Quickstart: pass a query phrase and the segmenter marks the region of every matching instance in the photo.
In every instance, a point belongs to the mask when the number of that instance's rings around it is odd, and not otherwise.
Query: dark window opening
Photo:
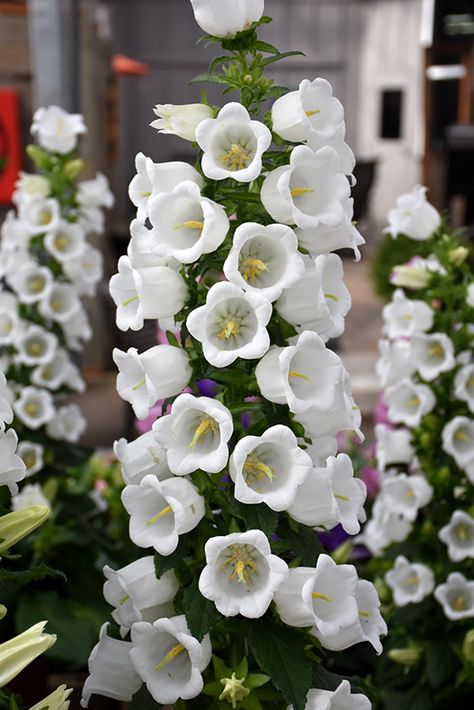
[[[381,96],[381,109],[380,132],[380,138],[385,139],[400,139],[402,135],[402,118],[403,96],[402,90],[394,89],[383,90]]]

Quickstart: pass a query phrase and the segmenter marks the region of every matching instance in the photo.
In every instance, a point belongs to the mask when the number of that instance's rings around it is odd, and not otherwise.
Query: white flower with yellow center
[[[358,541],[364,544],[374,556],[378,556],[382,555],[384,549],[394,542],[402,542],[407,538],[413,527],[413,523],[402,514],[393,512],[383,497],[379,496],[376,499],[371,512],[372,517],[365,526],[362,534],[358,537]]]
[[[299,247],[305,249],[313,257],[332,252],[341,249],[353,249],[355,260],[359,261],[361,257],[359,247],[365,244],[365,240],[359,232],[352,220],[353,216],[353,198],[348,198],[343,201],[343,205],[345,216],[343,220],[335,226],[328,226],[321,223],[317,227],[305,228],[307,229],[296,228],[295,232],[297,236]]]
[[[129,348],[127,353],[115,348],[113,352],[113,359],[119,370],[117,378],[117,390],[120,397],[131,404],[136,416],[140,419],[146,419],[149,413],[149,409],[160,399],[171,397],[175,396],[186,387],[190,379],[192,372],[186,351],[180,348],[168,345],[157,345],[140,354],[135,348]]]
[[[298,146],[291,151],[290,164],[275,169],[267,175],[261,189],[261,200],[266,210],[276,222],[292,225],[294,224],[303,229],[317,228],[320,224],[330,227],[337,227],[346,217],[344,202],[350,195],[350,185],[345,175],[340,171],[338,156],[335,150],[327,146],[315,151],[306,146]]]
[[[154,475],[160,480],[165,480],[172,477],[167,463],[166,450],[157,444],[153,431],[149,431],[129,443],[124,437],[114,442],[114,453],[121,464],[122,476],[125,484],[139,484],[146,475]]]
[[[217,400],[206,397],[196,397],[188,393],[183,393],[176,398],[171,407],[170,414],[162,416],[154,422],[153,429],[157,443],[165,449],[169,468],[176,475],[185,475],[199,469],[211,473],[217,473],[226,466],[228,458],[228,442],[233,432],[232,416],[228,409]]]
[[[303,412],[311,408],[326,412],[333,406],[336,393],[336,386],[341,382],[343,374],[343,365],[338,355],[327,348],[319,335],[310,331],[304,331],[297,339],[295,345],[284,347],[271,347],[267,354],[261,359],[256,368],[255,374],[262,395],[268,400],[278,404],[286,404],[293,413]]]
[[[376,373],[382,388],[385,388],[396,383],[405,378],[409,378],[416,370],[416,366],[411,357],[411,345],[409,341],[405,339],[399,339],[394,341],[390,341],[382,338],[379,342],[379,350],[380,356],[376,364]]]
[[[71,223],[61,220],[54,230],[49,231],[44,240],[44,245],[47,251],[60,263],[76,258],[81,255],[86,247],[85,240],[85,231],[77,224]]]
[[[442,447],[444,451],[453,457],[457,465],[464,471],[471,482],[474,486],[474,419],[464,416],[456,416],[444,426],[442,433]]]
[[[44,448],[41,444],[32,442],[30,441],[22,440],[18,445],[16,454],[23,460],[26,467],[26,471],[25,476],[28,477],[33,475],[42,469],[44,465],[43,455],[44,453]]]
[[[195,19],[200,28],[210,35],[222,38],[232,38],[239,32],[244,31],[250,27],[252,23],[259,21],[264,11],[264,0],[191,0]]]
[[[72,114],[57,106],[52,105],[45,108],[40,108],[35,111],[31,128],[32,135],[36,137],[40,146],[46,150],[64,155],[72,151],[76,147],[78,136],[87,132],[82,114]]]
[[[397,383],[390,386],[384,392],[383,397],[388,409],[388,416],[391,422],[398,424],[403,424],[408,427],[413,428],[419,426],[422,417],[432,411],[436,403],[436,397],[432,389],[427,385],[417,384],[408,378],[404,378]]]
[[[19,173],[19,177],[15,183],[15,191],[12,196],[12,201],[17,205],[26,200],[36,197],[48,198],[51,193],[51,185],[49,179],[43,175],[31,174],[21,171]]]
[[[101,280],[103,273],[103,255],[99,250],[89,244],[78,256],[77,258],[68,260],[63,263],[63,269],[66,275],[71,281],[76,292],[80,295],[86,295],[91,297],[95,295],[97,284]]]
[[[317,527],[330,530],[338,523],[338,505],[333,493],[330,474],[326,467],[314,467],[304,482],[297,488],[295,497],[287,512],[296,521],[310,527]]]
[[[199,187],[193,182],[188,181],[180,184],[170,193],[160,193],[150,199],[148,209],[150,222],[153,226],[153,251],[160,257],[173,257],[180,262],[188,264],[196,261],[203,255],[214,251],[223,243],[229,228],[229,222],[223,206],[201,195]]]
[[[45,298],[49,293],[51,289],[53,281],[53,275],[49,268],[35,264],[31,262],[26,264],[10,276],[8,280],[16,295],[21,303],[29,304],[38,302]]]
[[[130,517],[129,531],[131,540],[139,547],[144,548],[152,547],[162,555],[170,555],[177,547],[180,535],[187,533],[196,527],[204,515],[205,511],[205,504],[194,485],[184,478],[171,478],[161,481],[154,475],[147,475],[141,481],[139,485],[128,484],[122,492],[122,502]]]
[[[38,308],[42,316],[47,319],[61,323],[71,320],[80,309],[80,301],[73,287],[67,283],[55,282],[51,287],[47,295],[40,302]]]
[[[456,365],[453,341],[445,333],[437,333],[427,334],[421,333],[413,336],[411,343],[413,361],[416,365],[418,372],[423,379],[429,382],[433,381],[442,373],[452,370]]]
[[[12,497],[12,501],[11,502],[13,511],[18,511],[27,509],[33,506],[44,506],[50,509],[51,505],[50,502],[43,492],[41,485],[37,483],[38,484],[27,484],[23,486],[21,491]]]
[[[11,405],[11,402],[13,398],[11,391],[9,390],[6,378],[2,370],[0,370],[0,431],[4,431],[5,427],[5,424],[10,424],[13,419],[13,413]]]
[[[354,694],[351,691],[351,686],[348,680],[343,680],[335,691],[312,689],[308,692],[305,710],[371,710],[372,705],[369,699],[364,695],[358,693]],[[288,710],[293,710],[292,705]]]
[[[4,302],[0,301],[0,346],[6,345],[10,345],[19,333],[20,327],[20,323],[17,310],[17,300],[12,296],[11,302],[6,301]]]
[[[53,419],[46,424],[46,432],[52,439],[66,441],[72,443],[77,443],[87,427],[87,423],[78,405],[74,404],[70,404],[58,408]]]
[[[58,348],[55,352],[53,357],[44,364],[35,368],[31,374],[31,379],[32,383],[39,387],[44,387],[51,390],[56,390],[62,385],[67,383],[68,387],[73,389],[77,389],[77,385],[73,387],[74,382],[74,378],[78,376],[75,366],[71,363],[69,355],[63,348]],[[79,386],[79,391],[83,391],[84,387],[82,377],[80,380],[83,386]]]
[[[173,570],[166,572],[157,580],[153,556],[145,556],[116,571],[106,565],[103,569],[106,580],[103,590],[105,600],[113,607],[112,617],[119,626],[122,638],[126,636],[133,624],[140,621],[152,622],[161,617],[174,615],[172,602],[179,588],[179,583]]]
[[[131,630],[132,647],[130,657],[134,668],[145,683],[150,694],[157,703],[168,705],[173,704],[179,699],[188,700],[199,695],[204,685],[201,675],[211,660],[212,650],[208,633],[200,642],[190,634],[185,615],[157,619],[153,624],[144,621],[135,623]]]
[[[53,358],[56,352],[58,345],[58,341],[57,337],[40,326],[34,325],[30,325],[22,331],[20,335],[15,338],[14,343],[17,352],[14,358],[15,362],[23,364],[30,367],[37,365],[43,365]]]
[[[387,508],[394,514],[402,515],[406,520],[413,521],[416,519],[419,509],[425,507],[431,500],[433,496],[433,489],[424,476],[416,474],[410,476],[405,473],[400,473],[393,476],[388,476],[382,479],[380,490],[379,499],[382,499]]]
[[[107,177],[103,173],[97,172],[95,178],[78,182],[77,187],[77,194],[76,199],[78,204],[84,207],[95,208],[106,208],[110,209],[114,206],[115,200],[114,196],[110,189]]]
[[[15,453],[17,449],[18,439],[16,432],[11,428],[6,432],[0,431],[0,487],[7,485],[12,496],[18,493],[18,482],[25,478],[26,468],[24,463],[20,456]]]
[[[213,117],[214,113],[213,109],[208,105],[200,103],[177,105],[170,104],[156,105],[153,110],[159,118],[150,123],[150,126],[158,130],[159,133],[170,135],[176,135],[182,139],[194,142],[196,141],[196,128],[202,121]]]
[[[32,236],[49,232],[51,230],[56,228],[60,220],[60,207],[58,201],[53,198],[48,198],[36,197],[20,204],[18,211],[18,218],[24,227]]]
[[[402,289],[396,289],[392,296],[392,301],[383,307],[382,311],[384,322],[384,330],[388,337],[393,338],[404,336],[411,336],[414,334],[430,330],[433,324],[434,312],[432,308],[424,301],[407,298]]]
[[[406,428],[391,429],[382,424],[378,424],[375,428],[376,450],[377,466],[380,471],[384,471],[390,464],[408,464],[414,455],[414,450],[411,444],[412,433]]]
[[[35,430],[43,426],[55,416],[54,402],[50,393],[43,389],[30,386],[21,389],[19,398],[14,402],[13,407],[15,414],[20,420],[24,424],[29,428]]]
[[[199,590],[204,597],[214,602],[218,611],[226,617],[241,615],[248,618],[258,618],[264,615],[278,590],[288,576],[288,566],[282,559],[272,554],[268,539],[261,530],[250,530],[243,533],[234,533],[210,538],[205,545],[206,565],[199,578]]]
[[[466,579],[464,575],[458,572],[452,572],[448,577],[445,583],[437,586],[434,591],[434,598],[442,605],[444,613],[448,619],[455,621],[474,617],[474,581]]]
[[[179,273],[174,269],[164,265],[135,269],[128,256],[121,256],[118,262],[118,273],[111,277],[109,287],[110,293],[117,307],[116,316],[117,327],[124,331],[130,329],[136,331],[142,328],[146,319],[155,319],[172,317],[178,313],[183,307],[188,295],[186,283]]]
[[[338,512],[336,522],[340,523],[345,531],[350,535],[356,535],[360,530],[360,522],[365,522],[366,518],[364,508],[367,492],[364,482],[358,478],[354,478],[354,471],[351,459],[347,454],[342,453],[335,456],[330,456],[326,462],[326,466],[330,481],[331,488],[336,502]]]
[[[186,325],[191,335],[202,343],[204,358],[215,367],[225,367],[239,358],[252,360],[261,357],[269,349],[270,339],[266,327],[272,315],[272,305],[265,297],[257,293],[247,293],[229,282],[219,282],[211,287],[208,292],[205,305],[193,310],[187,318]]]
[[[457,509],[452,515],[448,524],[441,529],[438,535],[440,539],[448,548],[448,556],[453,562],[458,562],[468,558],[474,558],[474,518],[468,513]]]
[[[437,210],[427,201],[426,197],[427,187],[416,186],[411,193],[406,193],[399,196],[396,202],[396,207],[389,211],[388,217],[389,226],[384,230],[395,238],[399,235],[404,235],[416,241],[424,241],[430,238],[433,233],[437,230],[441,222],[441,217]]]
[[[303,257],[297,252],[298,244],[295,234],[292,229],[285,225],[275,224],[264,226],[254,223],[244,223],[237,228],[234,234],[232,248],[224,264],[223,270],[228,280],[245,291],[262,293],[269,301],[274,301],[281,295],[282,291],[297,282],[303,275],[305,271]]]
[[[239,103],[232,102],[225,105],[219,112],[216,118],[207,119],[201,122],[196,129],[196,140],[204,153],[201,164],[204,174],[212,180],[222,180],[228,178],[232,178],[238,182],[249,183],[259,177],[262,169],[262,155],[270,146],[272,139],[270,130],[262,123],[251,119],[247,109]]]
[[[324,648],[333,651],[342,651],[358,643],[369,642],[379,656],[383,650],[380,637],[387,634],[387,626],[380,612],[381,604],[376,589],[371,582],[364,580],[359,580],[356,586],[355,597],[358,608],[358,616],[354,624],[338,631],[333,637],[327,633],[324,637]],[[313,626],[312,633],[319,639],[319,631]]]
[[[411,563],[405,556],[401,555],[396,558],[393,568],[385,574],[385,581],[392,591],[393,599],[397,607],[402,607],[412,603],[419,603],[433,592],[435,581],[433,571],[426,565],[419,563]]]
[[[309,330],[315,331],[326,341],[330,338],[338,337],[343,333],[345,325],[344,319],[351,307],[351,296],[343,281],[343,269],[342,262],[339,256],[335,254],[317,256],[314,260],[307,257],[305,263],[306,270],[302,278],[295,284],[285,290],[277,301],[275,306],[277,310],[285,320],[294,325],[298,331]]]
[[[298,487],[305,482],[312,473],[312,461],[309,455],[298,446],[296,437],[288,427],[281,425],[275,425],[265,431],[262,436],[246,436],[238,441],[230,458],[229,473],[235,484],[234,497],[242,503],[251,504],[266,503],[272,510],[279,511],[287,510],[294,501]]]
[[[474,364],[463,366],[457,373],[454,382],[454,391],[456,398],[466,402],[470,411],[474,414]]]
[[[286,580],[277,591],[275,598],[277,611],[284,623],[296,627],[316,627],[319,638],[323,646],[326,634],[332,637],[340,631],[353,625],[358,617],[358,607],[355,597],[358,578],[354,565],[337,565],[332,558],[325,554],[320,554],[315,568],[305,567],[291,568]]]
[[[138,691],[142,684],[142,680],[133,667],[130,655],[132,643],[116,639],[108,636],[107,631],[109,624],[105,623],[101,626],[99,641],[91,652],[88,663],[89,676],[86,680],[82,690],[81,707],[88,708],[91,695],[96,694],[120,701],[127,702],[131,700],[133,695]]]

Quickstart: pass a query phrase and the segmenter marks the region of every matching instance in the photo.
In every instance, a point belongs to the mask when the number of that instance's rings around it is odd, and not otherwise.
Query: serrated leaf
[[[269,619],[261,619],[252,624],[250,628],[249,639],[252,652],[260,667],[271,679],[274,685],[282,694],[287,702],[293,706],[295,710],[305,710],[307,693],[312,686],[311,664],[305,656],[304,649],[304,641],[302,634],[293,629],[277,625]]]
[[[2,569],[0,569],[0,586],[8,582],[12,582],[17,584],[20,586],[24,586],[32,581],[39,581],[49,577],[61,577],[66,581],[67,578],[63,572],[53,569],[43,563],[39,565],[24,571],[17,571]]]
[[[320,554],[324,551],[316,532],[313,529],[300,524],[298,531],[294,531],[290,529],[284,534],[284,539],[288,540],[295,555],[300,558],[302,566],[309,566],[314,567]]]
[[[181,536],[176,550],[171,554],[167,556],[164,556],[158,553],[154,554],[155,573],[158,580],[166,572],[172,569],[180,562],[181,562],[188,552],[189,548],[189,541],[187,537]]]
[[[214,603],[202,596],[199,590],[197,578],[183,593],[183,601],[184,611],[191,633],[197,640],[201,641],[206,634],[214,627],[219,620],[223,618],[216,608]]]

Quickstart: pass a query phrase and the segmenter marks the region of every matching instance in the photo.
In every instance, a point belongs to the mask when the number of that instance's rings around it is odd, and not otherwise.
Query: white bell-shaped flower
[[[285,225],[275,224],[264,226],[254,223],[244,223],[237,228],[234,234],[232,248],[224,264],[223,270],[228,280],[245,291],[262,293],[269,301],[274,301],[281,295],[282,291],[297,282],[303,275],[305,271],[303,257],[297,252],[298,244],[295,234],[292,229]]]
[[[187,700],[199,696],[204,684],[201,674],[210,663],[212,652],[210,640],[208,633],[200,642],[190,634],[185,615],[157,619],[153,624],[144,621],[135,623],[131,629],[132,646],[130,657],[135,669],[146,685],[149,692],[156,702],[167,705],[173,704],[179,699]]]
[[[69,259],[63,263],[63,269],[66,275],[71,281],[75,291],[80,295],[85,295],[91,297],[95,295],[97,286],[103,275],[103,254],[96,248],[89,245],[81,252],[76,259]]]
[[[19,333],[21,327],[17,309],[17,301],[13,296],[13,303],[3,302],[0,301],[0,346],[11,345],[15,338]]]
[[[434,591],[434,597],[440,603],[447,618],[453,621],[474,617],[474,581],[466,579],[464,575],[458,572],[452,572],[448,577],[445,583],[437,586]]]
[[[153,184],[154,164],[152,159],[139,152],[135,158],[136,175],[132,179],[129,185],[128,192],[130,200],[137,208],[137,219],[144,223],[148,216],[148,211],[147,207],[149,199],[153,192]]]
[[[25,225],[17,218],[17,213],[13,210],[9,210],[0,228],[1,242],[2,247],[1,252],[2,260],[3,264],[7,254],[15,253],[17,251],[28,250],[29,243],[31,238],[31,234]],[[4,273],[4,267],[0,271]]]
[[[87,207],[98,208],[106,208],[111,209],[115,203],[115,198],[110,189],[108,178],[103,174],[97,171],[95,178],[78,182],[77,188],[77,201],[79,205]]]
[[[305,567],[290,568],[287,578],[275,595],[276,608],[283,622],[291,626],[300,627],[315,626],[323,647],[326,634],[332,637],[341,630],[352,626],[358,618],[358,607],[355,597],[358,578],[354,565],[337,565],[332,558],[325,554],[320,554],[315,568]]]
[[[61,323],[71,320],[80,309],[80,301],[73,287],[67,283],[55,282],[51,287],[47,295],[40,302],[38,308],[42,316],[47,319]]]
[[[114,442],[114,452],[121,464],[122,476],[125,484],[139,484],[146,475],[154,475],[160,480],[164,480],[173,477],[167,463],[166,450],[157,444],[153,431],[148,431],[129,443],[124,437]]]
[[[262,169],[262,155],[270,146],[272,139],[270,130],[262,123],[251,119],[247,109],[239,103],[232,102],[225,105],[219,112],[216,118],[210,118],[203,121],[196,127],[196,140],[204,153],[201,163],[203,173],[212,180],[222,180],[228,178],[232,178],[238,182],[249,183],[258,178]]]
[[[42,469],[44,465],[44,461],[43,456],[44,452],[44,448],[41,444],[25,440],[22,440],[18,445],[16,453],[23,461],[26,467],[25,477],[30,477]]]
[[[21,390],[19,398],[14,402],[13,407],[15,414],[20,420],[24,424],[29,428],[35,430],[40,428],[52,419],[55,415],[54,401],[50,393],[46,390],[31,386],[27,386]]]
[[[312,461],[309,455],[298,446],[296,437],[288,427],[281,425],[276,425],[266,430],[262,436],[246,436],[238,441],[230,458],[229,473],[235,484],[234,498],[245,504],[254,504],[265,503],[272,509],[279,512],[288,509],[294,501],[298,487],[305,482],[312,473]]]
[[[20,302],[27,304],[35,303],[45,298],[49,293],[51,289],[53,280],[53,275],[49,268],[37,265],[37,264],[30,262],[21,267],[20,269],[9,277],[9,283],[15,292]]]
[[[351,691],[351,687],[349,681],[343,680],[335,691],[312,689],[308,692],[305,710],[371,710],[372,704],[366,696],[358,693],[354,694]],[[293,710],[292,705],[288,710]]]
[[[288,576],[288,566],[282,559],[272,554],[268,539],[261,530],[250,530],[243,533],[233,533],[228,535],[212,537],[205,543],[206,565],[199,578],[199,590],[204,597],[214,602],[219,612],[227,617],[241,615],[248,618],[258,618],[264,615],[278,590]]]
[[[167,104],[162,105],[158,104],[152,109],[159,118],[150,123],[150,126],[158,130],[158,132],[168,135],[176,135],[181,138],[192,142],[196,142],[196,128],[202,121],[213,117],[214,113],[213,109],[208,105],[201,103],[196,103],[192,104],[179,105]]]
[[[142,680],[135,670],[129,654],[133,643],[111,638],[107,634],[108,623],[104,623],[100,630],[99,641],[91,652],[88,663],[89,676],[86,680],[82,690],[81,707],[88,708],[91,695],[97,694],[120,701],[127,702],[131,700],[133,695],[138,691],[142,684]]]
[[[92,335],[92,330],[90,322],[86,312],[79,301],[79,307],[72,319],[61,322],[61,326],[66,343],[67,349],[72,350],[79,351],[83,349],[83,343],[91,339]]]
[[[296,341],[294,345],[286,347],[271,347],[258,364],[255,371],[256,377],[261,393],[267,400],[279,404],[286,404],[293,413],[304,412],[311,407],[319,411],[327,411],[333,406],[336,394],[336,387],[343,377],[343,365],[338,355],[326,347],[323,340],[317,333],[310,331],[303,331]]]
[[[463,366],[457,373],[454,382],[454,391],[456,398],[466,402],[470,411],[474,414],[474,364]]]
[[[18,212],[19,219],[31,236],[45,233],[56,228],[58,226],[60,218],[60,207],[58,201],[53,198],[47,198],[37,197],[22,203],[19,207]]]
[[[116,319],[117,325],[121,330],[140,330],[143,326],[145,319],[155,319],[172,317],[182,309],[188,294],[186,283],[177,271],[167,266],[153,266],[146,268],[134,268],[128,256],[121,256],[118,262],[118,273],[111,277],[109,287],[110,293],[117,307]]]
[[[396,202],[396,207],[389,211],[388,217],[389,225],[385,231],[395,238],[399,235],[404,235],[416,241],[424,241],[430,238],[440,225],[441,221],[440,213],[427,201],[426,197],[427,187],[416,186],[411,193],[406,193],[399,196]]]
[[[32,135],[36,137],[40,146],[46,150],[64,155],[72,151],[76,147],[78,136],[87,132],[82,114],[75,114],[69,113],[60,107],[52,105],[45,108],[40,108],[35,111],[31,128]]]
[[[366,580],[359,580],[356,585],[355,596],[358,608],[358,616],[354,624],[338,631],[334,636],[324,635],[324,648],[333,651],[341,651],[359,643],[367,641],[371,644],[378,655],[382,654],[383,648],[379,637],[387,634],[387,626],[380,612],[381,603],[374,585]],[[312,633],[319,639],[319,631],[313,627]]]
[[[126,566],[115,571],[106,565],[103,569],[106,580],[103,589],[104,598],[114,609],[112,616],[114,620],[120,627],[122,638],[126,636],[133,624],[139,621],[152,622],[164,616],[174,615],[172,602],[179,588],[179,583],[173,570],[166,572],[158,580],[155,573],[154,556],[147,556],[138,559]]]
[[[435,585],[434,573],[429,567],[421,563],[411,563],[405,556],[401,555],[396,558],[393,568],[386,573],[384,577],[385,581],[392,591],[393,599],[397,607],[402,607],[412,603],[418,603],[428,596],[432,593]]]
[[[298,522],[311,527],[320,527],[326,529],[332,529],[338,522],[338,505],[333,493],[331,478],[327,467],[314,467],[311,473],[301,485],[297,487],[295,497],[287,512],[292,518]]]
[[[12,200],[17,206],[23,201],[37,197],[41,197],[46,198],[50,196],[51,192],[51,185],[49,179],[43,175],[31,174],[20,170],[19,176],[15,183],[15,191],[12,196]]]
[[[201,195],[199,187],[193,182],[182,182],[170,193],[160,193],[150,199],[148,207],[150,221],[154,228],[152,237],[153,241],[153,250],[159,257],[173,257],[180,262],[188,264],[198,260],[202,255],[215,251],[223,242],[229,229],[229,222],[223,206]]]
[[[404,336],[411,336],[416,333],[423,332],[430,330],[433,324],[434,316],[434,311],[428,304],[420,300],[410,299],[406,297],[402,289],[396,289],[392,296],[392,300],[382,308],[382,312],[384,323],[384,330],[388,337],[393,338]]]
[[[384,549],[394,542],[401,542],[407,538],[411,531],[413,526],[412,522],[402,515],[393,512],[382,497],[378,497],[373,506],[371,513],[372,516],[364,528],[362,535],[357,539],[364,544],[374,556],[378,556],[382,555]]]
[[[423,475],[413,475],[409,476],[405,473],[400,473],[395,475],[383,478],[381,482],[380,495],[383,499],[386,506],[390,509],[393,514],[401,515],[409,521],[415,521],[419,509],[427,505],[431,500],[433,496],[433,488]]]
[[[453,457],[456,463],[466,474],[474,486],[474,419],[463,416],[456,416],[445,425],[442,431],[442,447],[444,451]]]
[[[77,224],[71,223],[64,221],[60,221],[55,229],[48,232],[44,240],[44,245],[47,250],[59,263],[63,263],[69,260],[77,258],[83,252],[86,247],[85,242],[85,231]]]
[[[70,404],[58,408],[53,419],[46,424],[46,432],[52,439],[59,440],[63,440],[72,443],[77,443],[87,427],[87,422],[77,404]]]
[[[417,334],[412,338],[411,345],[412,357],[418,372],[423,379],[429,382],[433,381],[442,373],[452,370],[456,365],[453,342],[445,333],[440,333],[424,334]]]
[[[11,405],[11,393],[8,387],[7,381],[4,373],[0,369],[0,431],[4,432],[5,424],[10,424],[13,420],[13,411]]]
[[[165,449],[169,468],[175,475],[184,475],[200,469],[209,473],[217,473],[226,466],[228,459],[228,442],[233,432],[233,422],[231,412],[220,401],[207,397],[197,397],[188,393],[183,393],[174,400],[170,413],[157,419],[153,426],[153,431],[158,444]]]
[[[122,492],[122,502],[130,517],[130,538],[139,547],[145,548],[152,547],[162,555],[170,555],[176,548],[179,541],[179,535],[184,534],[195,528],[203,517],[205,512],[204,500],[199,494],[193,484],[183,478],[171,478],[161,481],[154,475],[146,475],[138,485],[128,484]]]
[[[50,390],[57,390],[61,385],[65,384],[72,389],[77,389],[73,386],[72,378],[75,374],[74,367],[66,350],[62,348],[58,348],[54,353],[53,357],[45,363],[35,368],[31,374],[31,379],[32,383],[39,387],[46,388]],[[83,391],[84,385],[79,387],[79,391]]]
[[[382,388],[385,388],[396,383],[405,378],[409,378],[416,370],[416,366],[411,356],[411,345],[409,341],[405,339],[400,339],[393,341],[382,339],[379,342],[379,348],[380,356],[376,364],[376,373]]]
[[[360,522],[365,522],[366,518],[364,508],[367,492],[364,482],[360,479],[354,477],[354,471],[351,458],[347,454],[341,453],[336,456],[332,456],[327,459],[326,465],[333,494],[338,508],[337,520],[349,535],[356,535],[360,530]]]
[[[340,249],[353,249],[356,262],[360,260],[360,254],[359,247],[365,244],[365,240],[359,232],[352,221],[353,213],[353,198],[346,198],[342,203],[344,208],[345,216],[343,220],[335,226],[327,226],[321,222],[317,227],[305,228],[307,229],[296,228],[295,232],[297,236],[299,246],[307,251],[313,257],[323,254],[327,254]]]
[[[131,404],[136,416],[140,419],[146,419],[149,413],[149,409],[160,399],[173,397],[186,387],[192,374],[186,351],[180,348],[168,345],[157,345],[141,354],[134,348],[129,348],[126,353],[116,348],[113,352],[113,359],[119,370],[117,378],[117,389],[120,397]]]
[[[7,485],[12,496],[18,493],[18,482],[25,478],[26,468],[24,463],[20,456],[15,453],[17,449],[18,439],[16,432],[11,428],[6,432],[0,431],[0,486]]]
[[[283,224],[296,225],[303,229],[315,228],[322,224],[328,227],[337,227],[345,218],[344,202],[350,195],[350,185],[344,174],[339,171],[339,160],[335,150],[327,146],[315,151],[306,146],[298,146],[292,150],[289,165],[285,165],[270,172],[265,179],[261,191],[261,199],[265,208],[274,220]]]
[[[467,512],[460,510],[454,511],[448,524],[441,529],[438,534],[439,538],[448,548],[447,552],[451,561],[458,562],[468,558],[474,558],[474,518]]]
[[[44,494],[40,483],[34,484],[27,484],[22,487],[21,491],[12,497],[11,503],[13,511],[25,510],[34,506],[44,506],[50,509],[51,505],[50,502]]]
[[[14,343],[17,352],[14,358],[15,362],[31,367],[38,365],[44,365],[54,357],[58,345],[58,341],[57,337],[40,326],[34,325],[29,325],[15,338]]]
[[[202,343],[204,358],[215,367],[226,367],[238,358],[255,359],[265,354],[271,342],[266,328],[272,313],[271,303],[259,293],[246,293],[236,286],[227,282],[220,282],[213,285],[208,292],[205,305],[193,310],[187,318],[186,325],[191,335]]]
[[[436,398],[432,389],[428,385],[416,384],[411,380],[406,378],[387,388],[384,392],[383,397],[388,409],[388,416],[391,422],[398,424],[403,424],[408,427],[413,428],[419,426],[422,417],[432,411],[436,403]]]
[[[390,464],[408,464],[414,455],[414,450],[411,444],[412,432],[406,428],[390,429],[381,423],[375,426],[377,468],[383,472]]]
[[[200,28],[210,35],[222,38],[232,38],[238,33],[249,28],[251,24],[260,20],[264,11],[264,0],[191,0],[195,19]]]

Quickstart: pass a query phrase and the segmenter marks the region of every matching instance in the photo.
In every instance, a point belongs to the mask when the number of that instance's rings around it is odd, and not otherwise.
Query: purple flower
[[[336,549],[344,542],[350,537],[344,530],[340,524],[339,524],[329,532],[319,532],[318,535],[320,541],[326,550],[331,551]]]
[[[216,382],[210,379],[202,379],[197,382],[198,391],[201,396],[205,396],[213,398],[217,395],[218,386]]]

